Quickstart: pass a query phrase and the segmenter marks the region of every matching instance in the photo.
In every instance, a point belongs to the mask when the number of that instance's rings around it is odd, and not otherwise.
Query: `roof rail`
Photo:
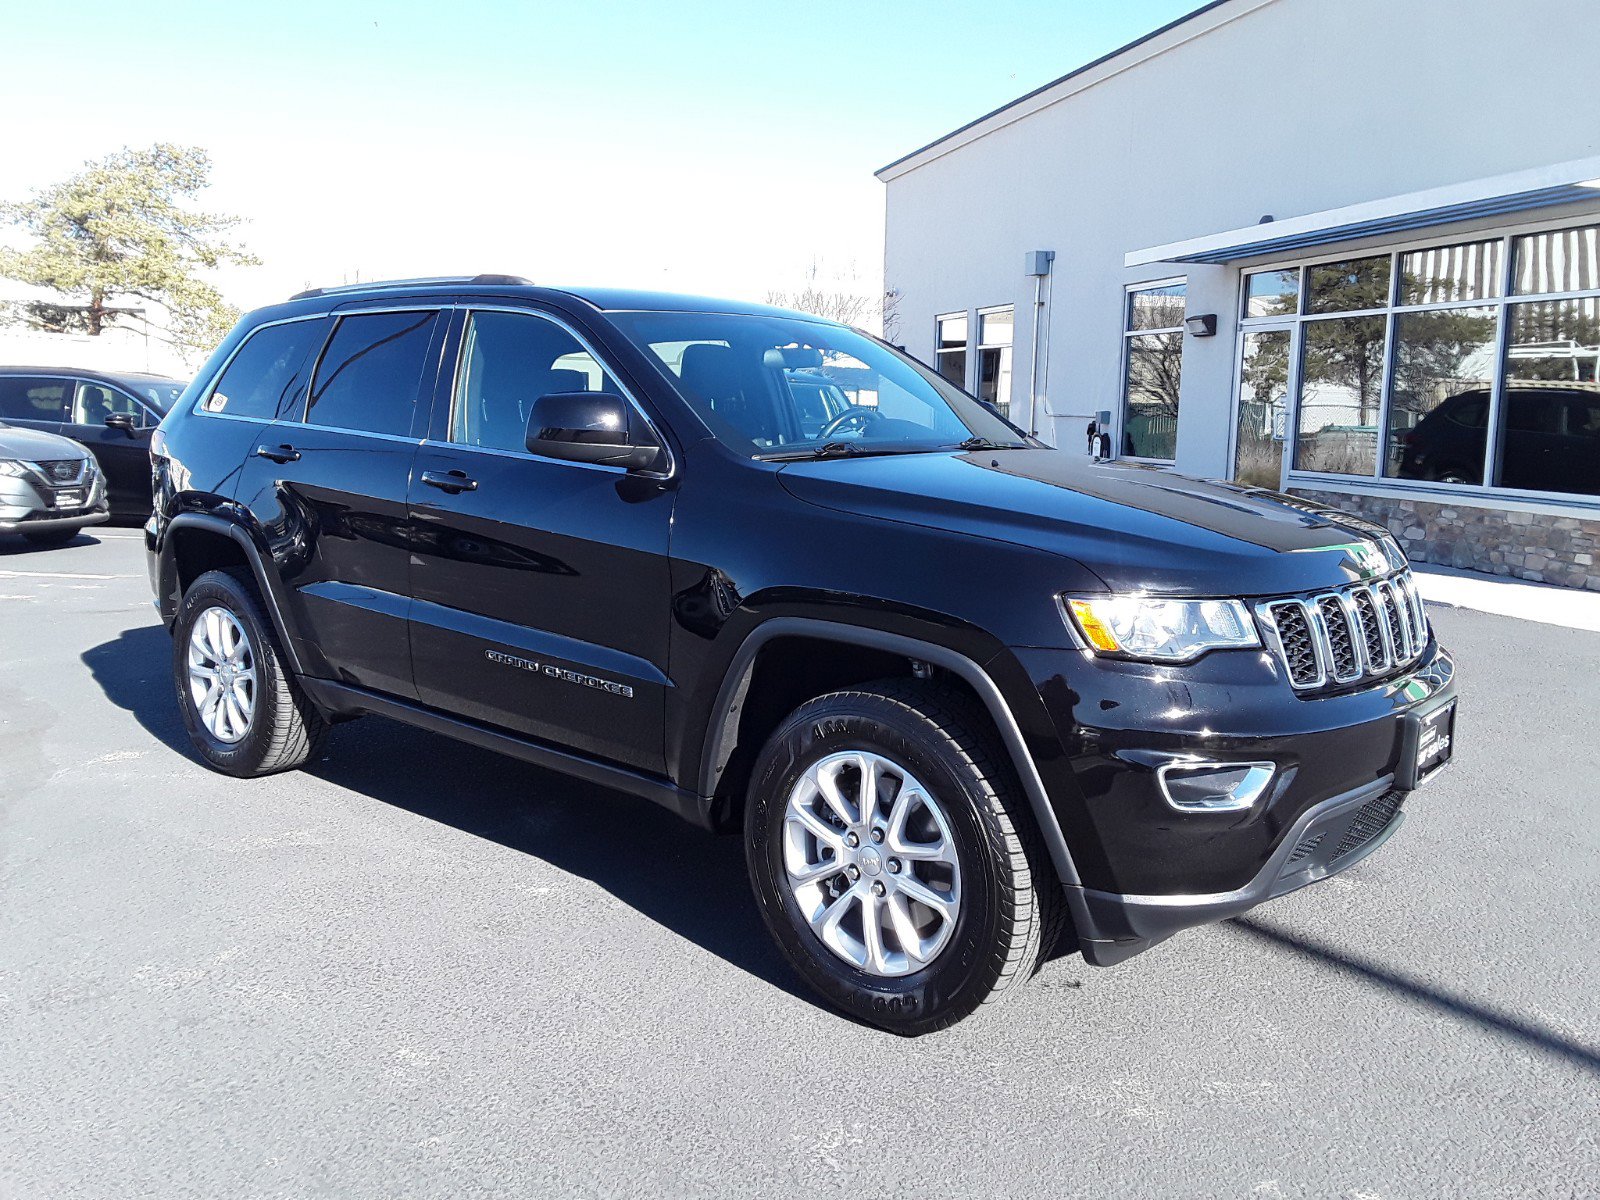
[[[472,276],[424,277],[367,282],[306,289],[292,295],[289,299],[294,300],[346,293],[417,287],[445,284],[459,284],[485,286],[532,286],[532,281],[521,276],[495,273],[482,273]]]

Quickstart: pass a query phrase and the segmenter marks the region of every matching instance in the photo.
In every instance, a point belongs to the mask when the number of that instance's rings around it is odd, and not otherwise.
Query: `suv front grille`
[[[51,483],[60,485],[77,483],[88,459],[82,459],[37,461],[33,464]]]
[[[1295,690],[1310,692],[1374,680],[1406,666],[1421,655],[1428,642],[1428,625],[1423,605],[1409,571],[1367,584],[1356,584],[1311,596],[1270,600],[1256,604],[1256,610]]]

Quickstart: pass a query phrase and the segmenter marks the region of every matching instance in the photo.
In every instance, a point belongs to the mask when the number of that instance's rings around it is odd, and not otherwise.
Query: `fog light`
[[[1218,812],[1241,811],[1252,807],[1268,788],[1276,773],[1276,764],[1269,762],[1231,763],[1198,760],[1170,762],[1157,769],[1157,777],[1164,799],[1174,809],[1187,812]]]

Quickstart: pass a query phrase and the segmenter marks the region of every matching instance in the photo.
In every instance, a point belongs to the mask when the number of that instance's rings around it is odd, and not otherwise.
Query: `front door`
[[[531,311],[476,310],[462,320],[454,375],[446,368],[430,434],[418,452],[412,483],[411,638],[418,697],[428,705],[641,770],[662,772],[669,608],[668,542],[674,493],[657,481],[611,468],[533,457],[524,446],[532,401],[549,392],[623,390],[593,350],[562,322]]]
[[[89,448],[95,455],[106,478],[108,497],[112,508],[119,513],[147,515],[151,506],[151,474],[149,451],[151,435],[160,418],[127,392],[97,380],[78,380],[75,385],[67,424],[61,429],[64,434]],[[107,418],[127,418],[126,426],[107,425]]]
[[[442,320],[436,308],[351,313],[341,316],[318,360],[306,400],[263,427],[244,469],[236,498],[251,511],[275,561],[301,641],[302,658],[311,674],[405,698],[414,698],[408,635],[409,591],[407,489],[427,406],[418,399],[432,394]]]

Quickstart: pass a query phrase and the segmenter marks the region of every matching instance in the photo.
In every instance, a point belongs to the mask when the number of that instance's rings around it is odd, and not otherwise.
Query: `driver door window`
[[[564,392],[619,392],[619,388],[601,365],[573,335],[554,322],[533,314],[486,311],[472,313],[464,338],[460,365],[451,412],[449,440],[461,445],[512,452],[525,452],[526,430],[533,403],[546,394]]]
[[[145,428],[157,423],[145,408],[130,396],[106,385],[88,381],[80,381],[77,385],[72,407],[71,424],[83,426],[103,426],[107,417],[115,414],[132,416],[136,427]]]

